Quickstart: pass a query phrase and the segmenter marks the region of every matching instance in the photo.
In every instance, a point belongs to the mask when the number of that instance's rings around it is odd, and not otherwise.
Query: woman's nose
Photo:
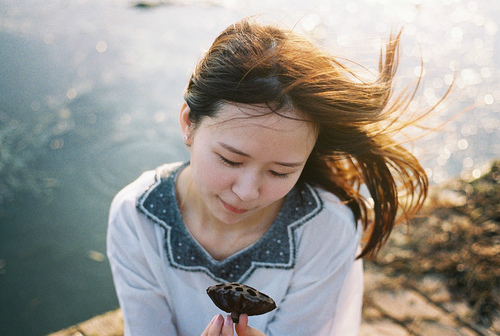
[[[236,180],[232,187],[232,191],[243,201],[251,201],[256,199],[259,197],[260,183],[260,178],[258,173],[251,171],[245,173],[240,175]]]

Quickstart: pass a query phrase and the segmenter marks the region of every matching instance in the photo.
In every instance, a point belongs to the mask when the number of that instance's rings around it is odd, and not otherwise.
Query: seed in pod
[[[217,307],[226,312],[231,313],[231,317],[234,323],[238,323],[240,314],[246,314],[250,316],[264,314],[276,308],[276,305],[273,299],[267,295],[249,286],[237,283],[224,283],[211,286],[207,288],[207,293]]]

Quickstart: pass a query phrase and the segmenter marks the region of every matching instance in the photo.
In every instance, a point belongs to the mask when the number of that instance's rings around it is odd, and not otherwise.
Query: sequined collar
[[[186,228],[176,201],[175,188],[175,182],[177,175],[187,164],[178,163],[158,167],[155,181],[143,194],[138,200],[137,208],[150,219],[165,228],[165,249],[169,263],[173,267],[192,272],[204,272],[218,282],[245,282],[258,267],[267,268],[292,269],[295,265],[296,244],[294,231],[319,213],[323,209],[323,204],[316,191],[306,184],[300,189],[297,185],[286,197],[280,212],[271,226],[258,242],[221,261],[214,260],[193,237]]]

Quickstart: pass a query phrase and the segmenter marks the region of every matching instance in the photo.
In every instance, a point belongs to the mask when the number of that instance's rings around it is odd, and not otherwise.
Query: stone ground
[[[500,305],[500,187],[500,160],[493,163],[481,178],[469,181],[459,180],[434,188],[427,204],[422,211],[420,218],[411,221],[408,232],[406,226],[397,227],[374,261],[365,261],[365,286],[363,314],[360,336],[460,336],[487,336],[500,335],[500,315],[498,310]],[[102,336],[123,335],[122,312],[118,309],[52,334],[49,336]]]
[[[445,279],[439,275],[428,275],[421,277],[417,280],[411,277],[402,275],[392,276],[384,274],[384,269],[368,261],[365,265],[365,291],[363,313],[363,319],[360,336],[407,336],[411,335],[426,336],[431,335],[446,336],[465,335],[470,336],[489,335],[500,335],[500,324],[497,320],[495,325],[488,328],[482,327],[471,321],[471,309],[466,302],[454,300],[445,283]]]
[[[360,336],[427,336],[431,335],[444,336],[459,336],[500,335],[500,323],[488,329],[472,324],[469,319],[470,309],[465,302],[454,302],[442,279],[438,276],[425,276],[418,282],[401,275],[395,277],[385,274],[381,267],[369,262],[365,262],[365,298]],[[49,336],[114,336],[123,335],[123,327],[121,311],[118,309],[52,334]]]

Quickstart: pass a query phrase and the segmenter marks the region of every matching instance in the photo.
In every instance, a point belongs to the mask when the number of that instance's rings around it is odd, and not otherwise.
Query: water
[[[182,91],[197,59],[221,30],[241,17],[262,12],[291,24],[298,23],[296,29],[311,36],[330,48],[369,67],[375,67],[379,40],[395,27],[407,26],[403,36],[403,60],[400,73],[404,83],[417,72],[422,57],[426,74],[421,92],[421,106],[430,105],[444,92],[454,75],[456,90],[433,126],[466,108],[475,106],[447,124],[443,130],[417,142],[415,149],[435,184],[454,176],[472,176],[480,173],[482,165],[500,154],[498,134],[500,106],[498,49],[500,45],[497,19],[500,14],[500,5],[497,1],[423,0],[308,1],[306,7],[301,0],[254,2],[243,1],[173,1],[168,5],[147,9],[134,8],[129,1],[70,0],[66,1],[0,0],[0,129],[9,129],[9,135],[0,132],[2,168],[10,167],[9,182],[0,181],[0,206],[8,206],[7,214],[0,218],[0,335],[44,335],[118,307],[105,254],[105,237],[108,207],[114,194],[144,171],[162,163],[187,159],[177,122],[177,114],[182,102]],[[9,158],[5,153],[6,147],[14,154]]]

